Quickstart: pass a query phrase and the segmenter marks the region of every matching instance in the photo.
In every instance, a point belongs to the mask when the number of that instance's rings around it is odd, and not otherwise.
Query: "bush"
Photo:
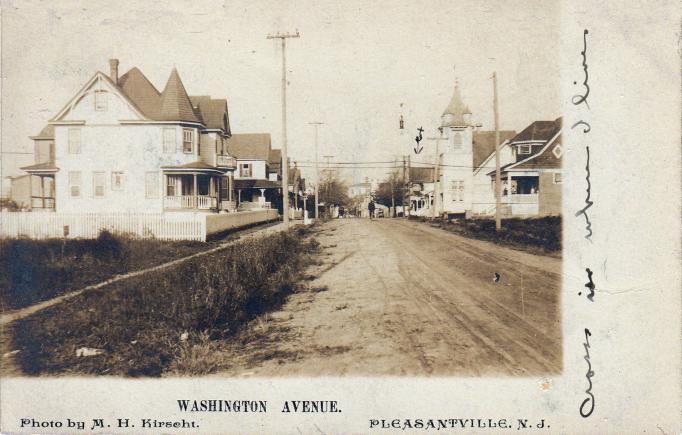
[[[21,349],[17,361],[26,374],[64,373],[113,374],[131,376],[158,376],[180,357],[206,347],[204,342],[198,348],[193,345],[207,337],[214,339],[228,336],[253,317],[282,303],[301,277],[306,252],[314,248],[311,243],[296,236],[293,231],[237,243],[215,253],[189,260],[173,268],[152,272],[87,293],[13,324],[14,349]],[[104,350],[104,354],[85,358],[76,356],[76,348],[89,347]],[[187,340],[180,339],[186,332]]]

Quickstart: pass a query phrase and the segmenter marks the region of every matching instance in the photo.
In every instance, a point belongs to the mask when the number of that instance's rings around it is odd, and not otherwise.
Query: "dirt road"
[[[320,257],[323,263],[309,270],[315,279],[310,282],[311,291],[294,294],[280,310],[260,319],[223,353],[230,367],[220,375],[232,376],[347,375],[540,375],[561,372],[561,336],[559,304],[561,263],[559,259],[534,255],[451,234],[423,223],[394,219],[346,219],[326,223],[317,237],[324,249]],[[495,282],[495,272],[500,274],[499,282]]]

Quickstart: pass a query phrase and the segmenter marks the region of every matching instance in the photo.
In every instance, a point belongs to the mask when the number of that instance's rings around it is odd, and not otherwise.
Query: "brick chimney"
[[[110,77],[113,82],[117,85],[118,85],[118,70],[119,60],[117,59],[111,59],[109,60],[110,68]]]

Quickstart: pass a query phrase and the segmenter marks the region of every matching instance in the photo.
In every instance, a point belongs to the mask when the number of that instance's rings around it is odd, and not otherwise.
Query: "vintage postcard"
[[[681,170],[680,3],[669,1],[622,2],[549,0],[309,1],[83,1],[1,0],[0,433],[392,434],[477,433],[681,434]]]

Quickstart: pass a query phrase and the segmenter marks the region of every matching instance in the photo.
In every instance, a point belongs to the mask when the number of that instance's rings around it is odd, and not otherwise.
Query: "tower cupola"
[[[471,121],[471,112],[466,104],[462,100],[461,93],[460,93],[458,81],[456,81],[454,91],[450,102],[444,111],[441,117],[442,119],[442,127],[465,127],[472,126]]]

